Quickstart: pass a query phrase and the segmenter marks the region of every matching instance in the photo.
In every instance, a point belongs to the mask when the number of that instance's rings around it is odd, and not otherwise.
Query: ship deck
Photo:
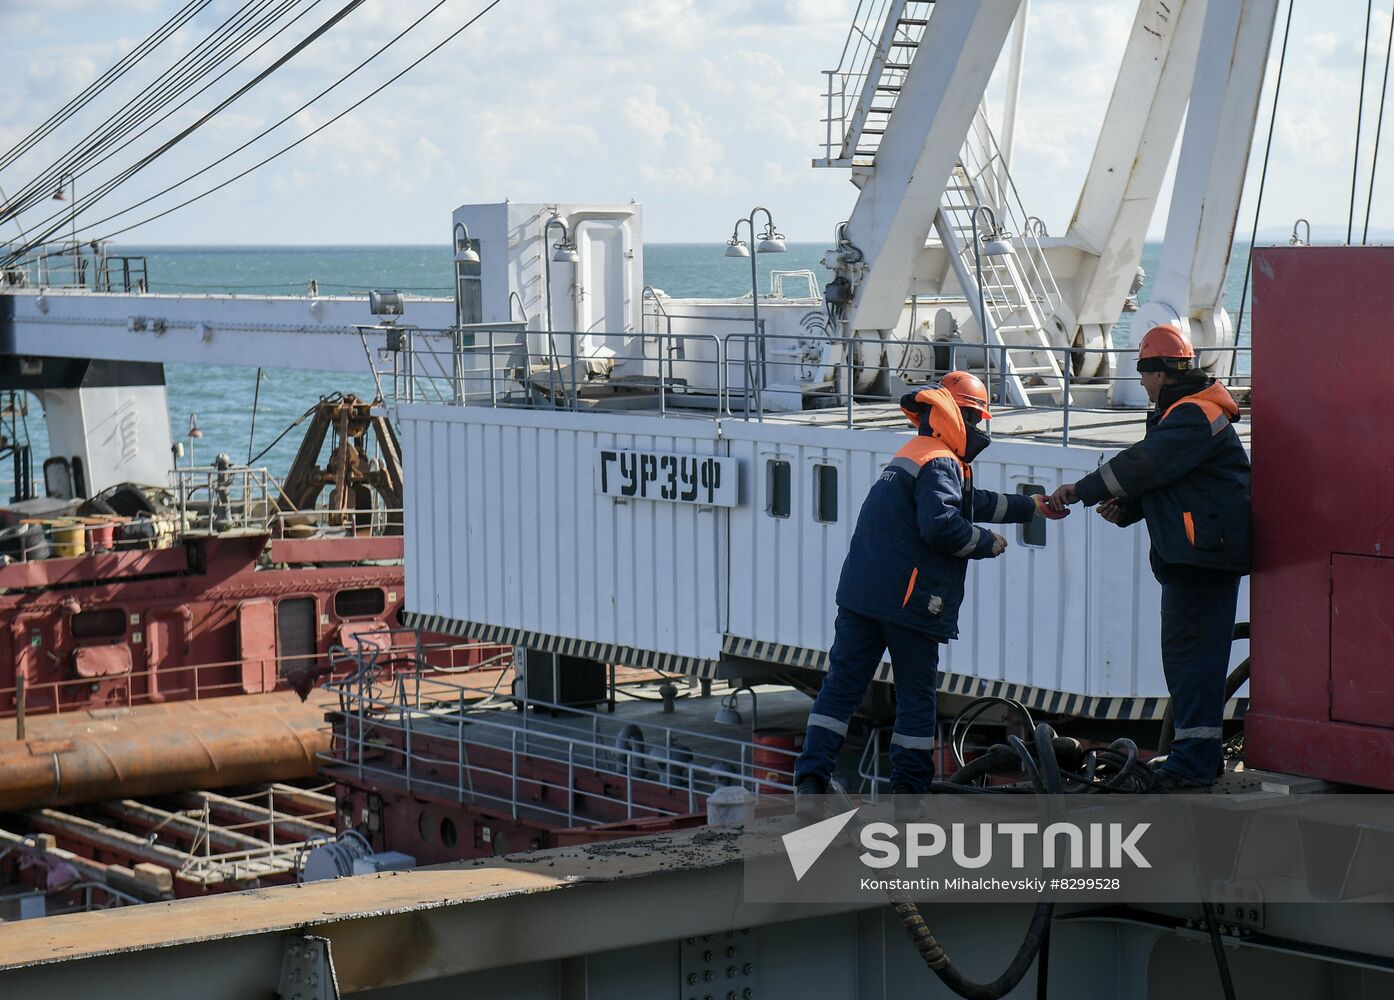
[[[652,685],[638,692],[632,684],[616,687],[614,709],[533,702],[526,712],[509,707],[511,699],[479,697],[488,694],[449,678],[423,679],[421,692],[399,690],[390,701],[345,689],[339,753],[321,760],[322,769],[399,782],[527,816],[546,825],[561,827],[700,813],[704,798],[721,785],[742,785],[754,793],[789,793],[798,737],[805,728],[810,698],[800,691],[772,685],[756,687],[754,712],[748,688],[739,693],[737,719],[724,709],[725,693],[700,696],[696,687],[681,690],[667,714]],[[519,793],[524,785],[536,794]]]
[[[1031,441],[1061,445],[1124,448],[1143,437],[1148,411],[1139,409],[1105,408],[1082,408],[1012,407],[995,405],[991,428],[995,440]],[[851,413],[844,407],[805,410],[787,413],[765,413],[762,422],[828,428],[905,430],[907,421],[897,405],[892,403],[864,403],[853,406]],[[1249,424],[1242,418],[1235,426],[1245,444],[1249,444]]]

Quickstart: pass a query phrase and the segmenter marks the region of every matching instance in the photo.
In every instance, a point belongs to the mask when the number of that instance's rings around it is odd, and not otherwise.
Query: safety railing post
[[[517,731],[513,730],[511,744],[511,779],[510,783],[512,808],[512,817],[515,821],[518,817],[518,760]]]
[[[658,367],[660,415],[666,415],[667,411],[666,402],[666,390],[665,361],[668,360],[667,353],[667,334],[660,330],[658,334],[659,346]]]
[[[569,826],[574,826],[575,775],[575,741],[568,741],[567,780],[567,817]]]
[[[849,343],[844,345],[843,353],[845,369],[845,379],[844,384],[846,399],[846,428],[851,429],[853,425],[853,390],[852,345]]]
[[[408,794],[412,792],[412,774],[413,768],[412,745],[412,711],[405,703],[405,690],[403,690],[402,706],[404,742],[405,751],[404,764],[405,778]]]
[[[1064,388],[1063,394],[1062,443],[1067,447],[1070,443],[1070,423],[1072,400],[1071,384],[1072,380],[1072,361],[1067,347],[1062,358],[1061,368]]]

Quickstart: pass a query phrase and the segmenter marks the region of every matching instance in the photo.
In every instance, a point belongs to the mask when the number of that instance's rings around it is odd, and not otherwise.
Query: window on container
[[[336,616],[341,619],[381,616],[386,606],[385,592],[379,588],[356,588],[337,591],[334,600],[334,608]]]
[[[781,518],[789,518],[791,511],[791,466],[789,461],[772,459],[767,462],[767,511],[770,516]]]
[[[814,485],[814,512],[815,520],[821,523],[835,523],[838,519],[838,471],[836,466],[819,464],[813,467]]]
[[[102,639],[119,638],[125,634],[126,626],[126,613],[117,607],[78,612],[71,617],[71,631],[74,639]]]
[[[1020,544],[1029,547],[1045,547],[1047,540],[1046,519],[1037,513],[1030,521],[1020,527]],[[1041,495],[1046,492],[1042,485],[1026,483],[1019,486],[1018,490],[1020,494],[1030,496]]]

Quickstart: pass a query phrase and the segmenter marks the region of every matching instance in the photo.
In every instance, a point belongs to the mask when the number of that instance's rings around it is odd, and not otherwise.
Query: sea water
[[[306,295],[312,279],[324,295],[365,294],[370,289],[394,289],[414,294],[442,296],[452,295],[453,258],[448,247],[442,246],[168,247],[122,247],[114,253],[146,255],[151,292]],[[305,427],[287,428],[321,397],[337,391],[371,399],[376,389],[364,359],[364,375],[277,369],[271,344],[262,356],[248,358],[245,366],[166,365],[167,392],[173,439],[189,444],[190,421],[196,422],[202,436],[192,442],[196,462],[205,464],[224,451],[239,463],[254,458],[280,476],[287,471]],[[749,258],[727,258],[721,244],[647,244],[644,249],[645,283],[676,297],[731,297],[750,293]],[[770,271],[812,270],[819,288],[830,275],[821,265],[826,245],[793,243],[783,255],[756,255],[762,292],[770,289]],[[1240,303],[1248,245],[1235,245],[1226,287],[1226,307],[1236,316]],[[36,466],[48,453],[43,417],[36,407],[27,420]],[[1141,260],[1145,271],[1153,274],[1161,245],[1148,243]],[[1120,346],[1127,344],[1126,319],[1117,337]],[[1248,344],[1248,319],[1241,330],[1241,344]],[[1146,302],[1149,285],[1144,284],[1140,298]]]

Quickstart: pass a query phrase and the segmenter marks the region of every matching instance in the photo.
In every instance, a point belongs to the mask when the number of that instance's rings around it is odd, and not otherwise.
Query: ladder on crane
[[[1024,210],[983,109],[980,105],[933,224],[987,345],[987,359],[999,372],[1002,400],[1017,405],[1064,405],[1069,392],[1063,344],[1065,331],[1052,320],[1062,296],[1039,243],[1045,227]],[[827,72],[824,156],[813,161],[816,167],[850,167],[857,171],[870,171],[934,8],[933,0],[861,0],[838,69]],[[982,259],[982,306],[980,315],[972,220],[979,206],[989,206],[1003,229],[1016,233],[1010,255]],[[1052,333],[1058,334],[1062,343],[1052,342]]]
[[[824,156],[814,160],[814,167],[870,167],[927,25],[934,0],[860,0],[837,70],[824,71],[826,100]]]
[[[936,232],[983,335],[990,361],[1000,380],[1002,401],[1021,406],[1064,405],[1069,392],[1066,352],[1050,336],[1055,332],[1063,342],[1065,331],[1052,317],[1060,302],[1060,293],[1038,241],[1044,230],[1038,221],[1012,210],[1009,197],[999,198],[994,210],[1000,224],[1005,218],[1007,228],[1022,227],[1016,237],[1007,241],[1012,252],[999,256],[975,256],[973,218],[980,205],[994,206],[986,189],[1004,175],[991,173],[992,157],[988,158],[987,169],[972,170],[960,160],[944,193],[935,220]],[[978,261],[981,265],[981,301],[978,294]]]

